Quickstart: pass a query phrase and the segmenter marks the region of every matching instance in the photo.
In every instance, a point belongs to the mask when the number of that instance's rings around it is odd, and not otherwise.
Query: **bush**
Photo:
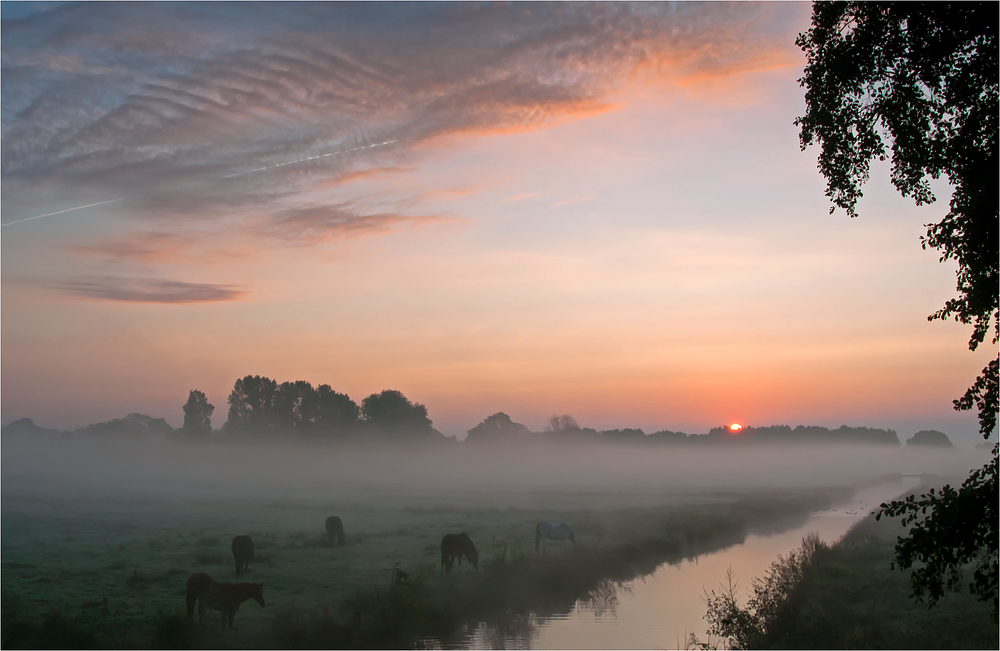
[[[752,593],[745,607],[741,607],[737,598],[738,584],[734,581],[731,567],[727,574],[728,584],[721,586],[721,593],[712,592],[706,594],[707,613],[705,617],[710,624],[709,633],[728,638],[730,647],[744,649],[759,647],[764,636],[770,632],[793,591],[802,579],[805,570],[811,563],[817,551],[829,549],[813,532],[803,539],[800,550],[790,552],[787,558],[779,556],[762,578],[752,579]]]

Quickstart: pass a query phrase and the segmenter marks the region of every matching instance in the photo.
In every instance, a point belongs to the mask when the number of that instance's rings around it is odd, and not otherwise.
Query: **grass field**
[[[770,524],[826,505],[837,495],[817,492],[804,495],[689,495],[686,503],[630,507],[627,496],[605,497],[605,509],[580,502],[575,509],[561,502],[560,514],[575,527],[579,543],[574,550],[564,543],[550,542],[536,559],[532,525],[551,516],[551,508],[479,509],[459,503],[448,506],[445,494],[433,508],[339,509],[348,533],[345,546],[329,547],[322,525],[329,511],[316,507],[247,504],[203,505],[145,502],[98,503],[25,500],[3,506],[3,601],[5,646],[31,643],[31,637],[10,626],[16,622],[39,622],[55,611],[79,627],[96,632],[101,643],[121,647],[151,646],[164,622],[183,617],[185,580],[191,572],[207,572],[219,580],[264,582],[267,610],[246,602],[236,617],[239,630],[226,636],[226,644],[240,647],[267,646],[276,621],[326,614],[339,621],[347,619],[348,603],[387,590],[404,575],[408,585],[420,585],[424,596],[439,587],[487,590],[487,586],[473,586],[467,563],[441,578],[439,543],[444,533],[466,531],[477,544],[481,558],[479,581],[501,562],[511,568],[521,559],[520,572],[560,571],[560,564],[587,564],[554,600],[566,608],[604,573],[625,579],[651,570],[661,561],[695,554],[741,540],[750,526]],[[233,535],[248,533],[254,540],[257,555],[243,579],[236,579],[229,546]],[[534,607],[545,606],[542,599],[529,601]]]

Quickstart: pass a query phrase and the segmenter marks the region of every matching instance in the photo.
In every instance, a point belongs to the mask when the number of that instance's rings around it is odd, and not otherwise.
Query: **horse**
[[[254,546],[251,538],[247,535],[238,535],[233,538],[231,548],[235,563],[237,577],[248,567],[249,562],[254,559]]]
[[[206,573],[196,573],[189,576],[186,587],[186,603],[188,620],[193,622],[195,601],[198,602],[199,621],[203,622],[206,608],[220,611],[223,629],[227,625],[232,629],[235,614],[242,602],[252,598],[263,608],[265,604],[262,592],[263,584],[245,583],[219,583]]]
[[[536,525],[535,534],[535,544],[536,552],[538,552],[540,541],[544,538],[550,540],[568,540],[575,545],[575,537],[571,529],[565,523],[561,523],[557,525],[551,522],[541,522]]]
[[[344,545],[345,539],[345,535],[342,521],[339,516],[331,516],[326,519],[325,525],[331,547],[333,545],[336,538],[337,544]]]
[[[460,568],[462,561],[464,555],[474,568],[478,569],[478,552],[475,546],[467,534],[463,533],[457,534],[447,534],[442,538],[441,546],[442,571],[449,574],[453,563],[456,558]]]

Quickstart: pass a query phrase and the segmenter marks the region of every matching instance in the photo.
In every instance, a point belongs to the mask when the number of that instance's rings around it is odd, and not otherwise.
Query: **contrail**
[[[399,142],[399,140],[393,140],[385,142],[343,150],[328,153],[291,161],[285,162],[226,175],[220,178],[229,178],[280,167],[319,159],[332,156],[344,154]]]
[[[225,179],[281,167],[354,152],[395,143],[401,141],[397,139],[364,146],[347,149],[276,164],[243,171],[220,177]],[[124,197],[74,207],[4,223],[0,224],[0,226],[7,226],[84,209],[97,206],[123,201]],[[195,182],[202,183],[207,181]]]
[[[124,198],[118,198],[75,207],[22,219],[0,224],[0,226],[7,226],[21,223],[45,217],[52,216],[74,211],[96,206],[122,201]]]

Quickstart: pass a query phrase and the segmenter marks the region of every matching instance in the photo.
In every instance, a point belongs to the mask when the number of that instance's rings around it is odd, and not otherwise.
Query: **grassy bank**
[[[890,569],[896,538],[906,532],[897,521],[885,518],[879,521],[870,516],[852,528],[837,545],[818,547],[782,606],[766,622],[764,635],[752,644],[758,648],[785,648],[952,649],[997,648],[1000,631],[991,604],[978,601],[968,592],[948,593],[933,607],[912,600],[908,573]]]
[[[340,508],[348,534],[345,547],[329,547],[322,530],[328,508],[276,501],[267,504],[138,502],[5,501],[3,520],[3,647],[147,648],[152,647],[402,647],[419,637],[434,636],[447,643],[464,622],[489,620],[499,613],[560,613],[606,580],[627,580],[651,571],[659,563],[687,558],[741,541],[749,531],[797,524],[810,512],[845,496],[845,491],[797,490],[788,492],[693,494],[635,507],[627,495],[586,496],[573,500],[557,495],[558,516],[573,525],[579,544],[575,547],[553,542],[539,554],[534,553],[533,523],[553,517],[554,510],[541,495],[535,504],[514,508],[477,508],[475,496],[438,496],[428,507]],[[247,601],[236,616],[237,631],[220,633],[217,622],[188,628],[184,611],[184,583],[189,573],[203,571],[221,580],[235,581],[229,545],[233,535],[250,533],[258,554],[244,580],[263,583],[267,609]],[[480,549],[480,572],[463,569],[441,577],[439,543],[445,532],[467,531]]]

